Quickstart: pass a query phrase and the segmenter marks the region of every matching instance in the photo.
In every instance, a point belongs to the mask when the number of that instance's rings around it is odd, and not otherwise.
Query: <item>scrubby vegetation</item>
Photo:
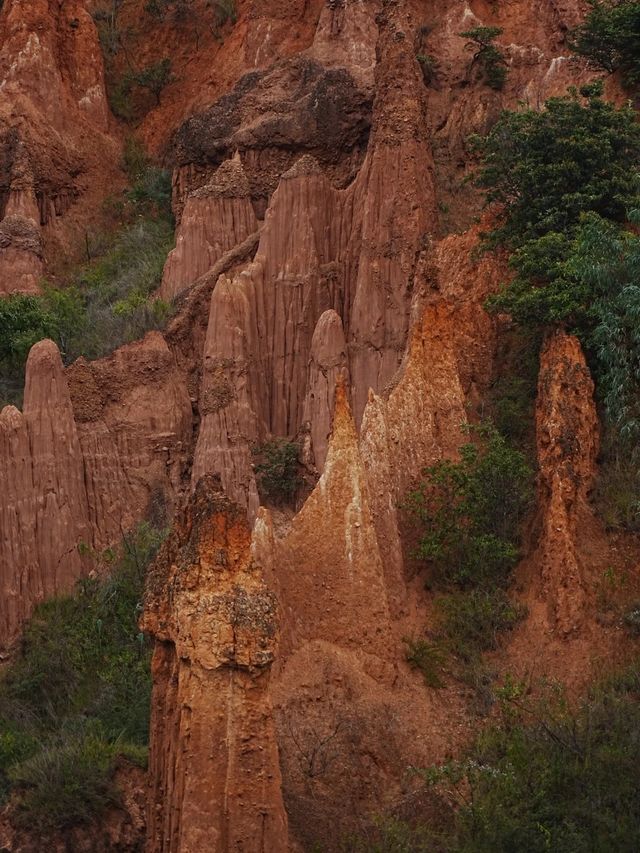
[[[444,649],[437,643],[418,638],[419,639],[405,639],[406,649],[406,659],[412,668],[419,670],[422,674],[426,685],[431,688],[441,688],[444,683],[442,676],[446,658]]]
[[[131,14],[127,15],[124,0],[98,0],[92,12],[98,31],[104,59],[107,94],[111,109],[115,116],[129,124],[138,124],[154,106],[160,105],[162,90],[177,79],[172,70],[171,60],[168,56],[158,57],[143,67],[138,63],[135,47],[141,33],[136,22],[132,23]],[[146,0],[143,8],[148,18],[157,22],[167,22],[180,29],[182,39],[189,39],[197,52],[202,32],[208,30],[216,39],[220,39],[227,24],[237,22],[236,0],[206,0],[205,11],[193,0]]]
[[[152,165],[137,144],[129,143],[125,152],[125,167],[131,181],[131,189],[121,197],[112,200],[117,218],[122,224],[112,236],[104,236],[95,248],[87,241],[88,261],[69,274],[66,281],[55,286],[44,281],[42,296],[15,294],[0,300],[0,403],[19,402],[23,387],[25,362],[30,348],[37,341],[49,336],[59,345],[65,364],[82,355],[91,358],[103,356],[124,343],[140,338],[149,330],[163,327],[169,315],[169,305],[150,296],[159,285],[166,257],[173,244],[173,224],[170,205],[171,187],[168,173]]]
[[[16,820],[33,830],[57,828],[90,820],[120,797],[112,777],[118,755],[142,765],[146,762],[151,692],[150,645],[137,626],[146,567],[161,542],[162,534],[144,523],[131,535],[124,538],[119,554],[109,550],[98,559],[99,576],[79,580],[74,594],[54,599],[39,605],[25,631],[19,655],[0,677],[0,792],[5,799],[12,792],[16,798]]]
[[[568,708],[561,695],[550,694],[544,701],[534,702],[527,699],[524,685],[508,683],[502,691],[502,722],[481,735],[468,758],[427,772],[427,779],[456,801],[452,849],[460,851],[539,851],[554,850],[577,851],[634,851],[640,843],[640,782],[635,769],[640,758],[640,742],[637,737],[640,719],[640,668],[636,662],[627,672],[594,691],[577,710]]]
[[[236,0],[208,0],[208,5],[212,8],[214,20],[214,28],[218,34],[220,30],[227,22],[235,23],[237,20]]]
[[[419,527],[420,539],[417,554],[429,566],[429,584],[436,592],[437,623],[432,641],[411,640],[406,660],[422,670],[426,681],[436,686],[442,662],[442,652],[452,653],[461,664],[465,676],[478,666],[480,653],[496,647],[500,633],[514,626],[522,614],[520,608],[509,601],[507,593],[511,572],[518,560],[521,527],[532,497],[532,472],[523,453],[512,448],[491,424],[487,423],[471,429],[473,441],[460,448],[460,462],[444,460],[425,470],[423,484],[409,495],[406,506]]]
[[[422,72],[424,81],[426,85],[432,83],[437,76],[438,72],[438,64],[436,59],[431,54],[423,53],[419,53],[416,57],[420,65]]]
[[[175,81],[175,77],[172,72],[171,60],[166,57],[137,70],[127,70],[109,89],[109,100],[111,108],[116,116],[126,121],[133,121],[142,117],[148,110],[148,105],[140,102],[140,98],[135,96],[142,90],[146,90],[153,95],[152,105],[160,106],[162,92],[166,86]]]
[[[185,20],[189,12],[193,12],[193,0],[147,0],[144,8],[147,13],[158,20],[164,20],[171,12],[173,21]],[[215,35],[219,35],[220,30],[227,22],[236,23],[237,17],[236,0],[207,0],[207,6],[212,12],[211,28]]]
[[[509,444],[524,452],[529,457],[533,458],[535,454],[535,432],[534,415],[542,334],[539,329],[530,329],[520,326],[516,326],[502,332],[499,338],[499,348],[496,360],[496,374],[483,405],[483,410],[491,419],[499,433],[505,437]]]
[[[424,470],[424,483],[410,495],[408,505],[424,530],[417,553],[432,567],[434,584],[447,586],[452,584],[461,588],[504,583],[517,558],[520,526],[531,496],[531,470],[520,452],[512,449],[492,425],[487,423],[471,429],[472,437],[479,440],[460,447],[460,462],[444,460]]]
[[[619,71],[624,84],[630,88],[636,88],[640,83],[640,3],[635,0],[589,0],[590,11],[582,25],[577,28],[572,35],[570,45],[575,52],[588,58],[597,67],[612,73]]]
[[[640,847],[640,777],[636,771],[640,757],[640,664],[637,660],[628,670],[593,689],[579,707],[570,707],[558,686],[548,685],[543,698],[531,699],[524,684],[507,679],[500,693],[500,714],[496,721],[482,733],[461,760],[415,772],[426,786],[421,797],[416,789],[412,799],[420,805],[411,813],[378,821],[365,838],[344,842],[344,853],[507,853],[542,853],[546,851],[631,853]]]
[[[283,439],[273,439],[256,448],[254,454],[257,461],[255,468],[259,488],[262,495],[269,500],[277,504],[291,503],[302,483],[302,479],[299,472],[299,448],[296,443]]]

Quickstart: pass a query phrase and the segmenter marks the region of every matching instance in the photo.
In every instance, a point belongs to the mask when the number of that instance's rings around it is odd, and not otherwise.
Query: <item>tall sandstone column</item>
[[[244,511],[225,497],[218,477],[208,476],[201,479],[150,572],[141,627],[155,637],[150,761],[151,789],[148,801],[147,853],[215,853],[234,850],[249,853],[282,853],[288,849],[287,821],[281,794],[281,778],[269,690],[270,669],[278,644],[277,600],[266,586],[261,567],[252,553],[251,536]]]

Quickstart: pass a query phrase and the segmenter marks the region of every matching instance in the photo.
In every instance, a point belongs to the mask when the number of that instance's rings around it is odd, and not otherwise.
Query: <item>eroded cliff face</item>
[[[148,38],[135,34],[142,61],[176,44],[177,75],[139,130],[172,168],[177,243],[167,260],[158,295],[177,302],[170,326],[93,363],[82,358],[64,370],[54,343],[37,344],[28,361],[24,412],[8,406],[0,416],[0,584],[0,645],[9,647],[37,601],[70,587],[91,565],[78,551],[80,541],[100,550],[149,513],[174,527],[150,573],[141,626],[156,639],[148,808],[148,851],[298,850],[320,841],[331,851],[360,817],[378,813],[407,796],[405,769],[447,759],[469,736],[472,723],[464,694],[455,686],[430,692],[406,664],[403,641],[433,623],[429,597],[411,562],[401,502],[427,465],[457,455],[467,422],[479,417],[495,374],[498,339],[505,320],[488,316],[482,302],[509,277],[505,257],[473,253],[485,223],[471,225],[481,203],[461,180],[468,170],[467,136],[487,129],[502,107],[524,100],[534,104],[590,77],[581,62],[569,59],[562,34],[579,19],[580,2],[426,3],[409,0],[337,0],[238,5],[239,17],[220,44],[204,32],[191,58],[185,45],[205,5],[194,3],[196,19],[155,23]],[[0,290],[32,289],[47,259],[50,227],[65,240],[92,193],[75,193],[100,157],[115,167],[117,147],[109,135],[100,60],[92,61],[96,32],[80,4],[34,3],[28,17],[16,0],[4,0],[2,53],[12,60],[7,86],[19,87],[24,119],[12,125],[0,249],[12,275],[0,279]],[[592,576],[606,561],[607,543],[588,506],[599,441],[592,382],[577,340],[558,333],[542,351],[537,405],[538,511],[517,591],[531,613],[504,652],[503,667],[588,680],[594,643]],[[253,463],[254,447],[275,436],[292,439],[304,433],[306,474],[315,486],[297,513],[274,513],[275,523],[261,504]],[[502,25],[510,72],[504,93],[494,92],[478,80],[459,32],[477,25]],[[36,107],[49,91],[31,84],[36,55],[74,121]],[[429,52],[438,62],[437,77],[427,85],[416,54]],[[65,26],[86,43],[64,42]],[[137,0],[125,14],[144,14]]]
[[[43,341],[32,349],[28,361],[23,414],[14,407],[6,407],[0,415],[2,481],[3,485],[1,559],[3,596],[0,608],[3,640],[5,645],[15,639],[22,622],[29,614],[33,603],[69,588],[83,572],[83,562],[76,543],[90,539],[88,505],[79,440],[60,354],[52,341]]]

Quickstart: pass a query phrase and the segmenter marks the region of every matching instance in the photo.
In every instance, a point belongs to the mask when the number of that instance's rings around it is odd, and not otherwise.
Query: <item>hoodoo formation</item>
[[[640,187],[640,3],[635,0],[259,0],[0,0],[0,849],[13,852],[215,853],[636,850],[640,845],[639,706],[640,568],[640,340],[637,333]]]

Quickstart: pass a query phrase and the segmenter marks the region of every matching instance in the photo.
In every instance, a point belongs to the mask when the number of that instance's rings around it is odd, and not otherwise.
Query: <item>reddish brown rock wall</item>
[[[161,334],[152,332],[141,342],[119,349],[113,356],[90,364],[81,359],[65,372],[58,349],[52,341],[43,341],[32,348],[27,364],[24,413],[9,405],[0,414],[2,445],[0,455],[3,489],[0,498],[0,565],[3,594],[0,598],[0,647],[5,648],[15,640],[22,623],[39,601],[70,589],[91,563],[78,552],[79,544],[99,550],[119,542],[122,535],[142,519],[156,513],[156,523],[165,524],[172,513],[173,502],[183,486],[191,445],[192,411],[185,383]]]

